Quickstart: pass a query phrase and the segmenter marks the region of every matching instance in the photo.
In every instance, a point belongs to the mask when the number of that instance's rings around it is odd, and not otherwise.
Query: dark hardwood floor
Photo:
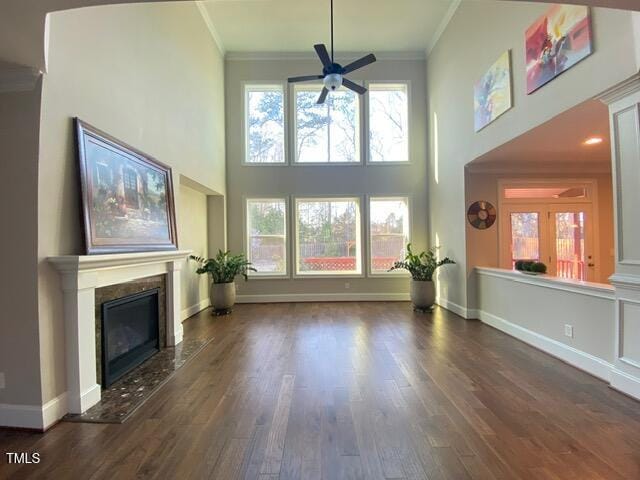
[[[184,324],[187,336],[214,336],[215,340],[159,390],[127,423],[119,425],[60,423],[45,434],[0,430],[0,478],[103,479],[153,478],[172,479],[322,479],[577,479],[640,479],[640,403],[609,389],[604,383],[476,321],[466,321],[441,309],[430,315],[414,314],[407,303],[301,304],[239,305],[230,317],[213,317],[204,311]],[[8,466],[6,452],[40,452],[41,462],[36,465]]]

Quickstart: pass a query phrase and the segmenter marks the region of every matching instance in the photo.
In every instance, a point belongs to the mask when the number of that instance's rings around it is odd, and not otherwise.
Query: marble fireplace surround
[[[66,363],[67,397],[67,409],[69,413],[81,414],[101,400],[101,388],[96,372],[96,361],[95,292],[97,288],[128,282],[156,275],[166,275],[166,346],[174,346],[182,341],[180,271],[190,251],[168,251],[80,256],[75,255],[52,257],[48,259],[61,274],[64,303]]]

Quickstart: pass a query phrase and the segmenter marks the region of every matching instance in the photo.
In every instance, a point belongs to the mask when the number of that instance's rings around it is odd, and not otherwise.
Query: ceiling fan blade
[[[367,89],[366,88],[351,81],[345,78],[343,78],[343,80],[342,84],[349,89],[361,95],[365,93],[366,93]]]
[[[323,44],[315,44],[314,48],[324,67],[329,67],[332,63],[331,59],[328,53],[326,46]]]
[[[329,92],[330,91],[326,88],[324,86],[319,97],[316,103],[319,104],[323,104],[325,101]]]
[[[324,77],[321,75],[307,75],[309,76],[304,76],[292,77],[288,78],[288,82],[291,83],[302,82],[316,80],[322,79]]]
[[[349,64],[344,67],[344,74],[346,74],[354,71],[375,62],[376,58],[374,54],[369,54]]]

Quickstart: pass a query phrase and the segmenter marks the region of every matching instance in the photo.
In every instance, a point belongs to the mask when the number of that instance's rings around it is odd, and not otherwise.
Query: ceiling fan
[[[333,0],[331,0],[331,55],[330,57],[325,44],[315,44],[314,48],[323,66],[322,75],[313,75],[294,77],[289,78],[287,82],[292,83],[318,80],[322,79],[324,86],[318,99],[316,104],[323,104],[327,97],[329,91],[334,91],[342,85],[355,92],[361,95],[365,93],[367,89],[343,76],[372,63],[376,61],[375,55],[369,54],[343,67],[334,61],[334,37],[333,14]]]

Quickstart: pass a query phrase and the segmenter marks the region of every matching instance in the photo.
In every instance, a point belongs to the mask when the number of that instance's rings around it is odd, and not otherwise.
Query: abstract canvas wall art
[[[589,8],[585,6],[575,5],[553,5],[532,25],[526,30],[526,70],[527,94],[532,93],[591,54],[593,50],[591,24]]]
[[[480,130],[489,124],[512,107],[511,65],[510,58],[510,51],[505,51],[476,84],[474,88],[474,123],[476,132]]]

